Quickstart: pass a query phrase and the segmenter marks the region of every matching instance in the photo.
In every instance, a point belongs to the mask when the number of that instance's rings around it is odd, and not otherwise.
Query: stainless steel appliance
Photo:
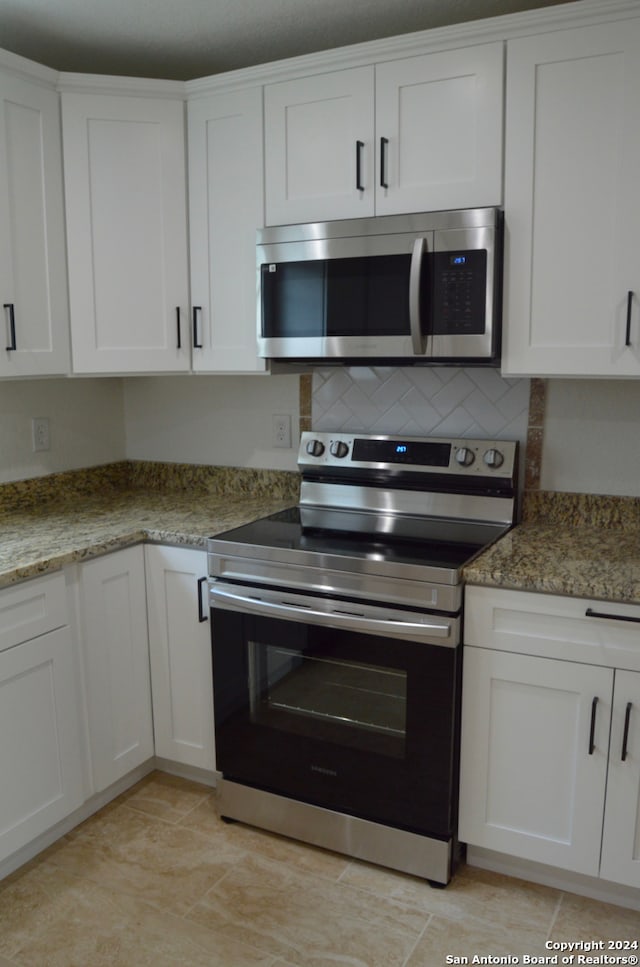
[[[517,443],[508,442],[316,433],[304,433],[300,448],[301,492],[300,505],[208,540],[217,765],[222,774],[219,797],[221,815],[447,884],[457,859],[457,790],[461,661],[462,567],[513,524],[516,498]]]
[[[279,360],[312,360],[325,362],[366,362],[478,364],[497,365],[500,355],[502,247],[502,213],[495,208],[391,216],[277,227],[258,232],[257,258],[258,336],[259,355]]]

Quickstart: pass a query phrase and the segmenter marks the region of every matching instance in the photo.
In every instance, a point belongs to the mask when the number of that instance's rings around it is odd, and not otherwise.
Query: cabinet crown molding
[[[160,97],[167,99],[185,100],[186,94],[184,82],[164,79],[146,78],[78,73],[70,72],[60,72],[57,77],[57,86],[60,93],[79,93],[112,94],[120,96],[129,94],[138,97]]]
[[[196,97],[219,91],[229,91],[303,76],[459,47],[509,40],[515,37],[608,21],[640,17],[640,0],[575,0],[569,3],[435,28],[299,56],[186,81],[67,72],[61,72],[23,57],[10,51],[0,49],[0,68],[49,85],[57,85],[59,92],[108,93],[183,99]]]
[[[6,50],[0,49],[0,70],[6,74],[12,74],[31,81],[39,82],[48,87],[57,84],[58,72],[48,67]]]
[[[599,22],[640,17],[640,0],[575,0],[569,3],[425,30],[304,55],[186,81],[185,90],[189,99],[221,91],[226,91],[294,79],[298,77],[367,65],[450,49],[508,40],[526,35],[594,24]]]

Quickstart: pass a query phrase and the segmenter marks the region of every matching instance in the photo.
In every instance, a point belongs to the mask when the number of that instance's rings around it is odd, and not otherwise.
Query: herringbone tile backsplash
[[[399,435],[469,437],[520,440],[524,447],[527,431],[529,396],[529,379],[504,379],[497,370],[489,368],[421,367],[373,367],[335,367],[315,370],[313,375],[312,424],[316,430],[378,433]]]

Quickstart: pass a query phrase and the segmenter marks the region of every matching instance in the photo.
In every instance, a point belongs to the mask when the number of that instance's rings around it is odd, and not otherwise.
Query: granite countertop
[[[161,482],[137,481],[132,488],[130,480],[108,481],[105,486],[78,487],[75,479],[67,486],[71,474],[53,475],[52,491],[43,496],[41,480],[36,498],[11,485],[0,488],[0,587],[59,569],[65,565],[129,546],[144,541],[205,549],[207,537],[293,505],[297,502],[297,474],[280,474],[276,482],[269,478],[256,484],[256,476],[231,480],[229,486],[200,487],[163,491]]]
[[[524,506],[523,521],[465,568],[464,575],[467,584],[540,592],[611,601],[640,604],[640,500],[633,498],[618,498],[578,495],[536,493]]]
[[[299,479],[296,473],[124,462],[107,468],[51,475],[47,478],[0,486],[0,587],[143,541],[204,548],[208,537],[297,504]],[[567,595],[640,604],[640,499],[540,493],[525,495],[523,521],[463,569],[467,584]]]

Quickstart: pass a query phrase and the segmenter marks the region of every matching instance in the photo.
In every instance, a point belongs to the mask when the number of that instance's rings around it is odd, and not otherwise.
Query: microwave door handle
[[[421,237],[415,240],[412,253],[410,270],[409,291],[409,309],[410,329],[412,345],[414,355],[424,355],[426,348],[426,339],[422,331],[421,320],[421,279],[423,258],[427,245],[427,240]]]

